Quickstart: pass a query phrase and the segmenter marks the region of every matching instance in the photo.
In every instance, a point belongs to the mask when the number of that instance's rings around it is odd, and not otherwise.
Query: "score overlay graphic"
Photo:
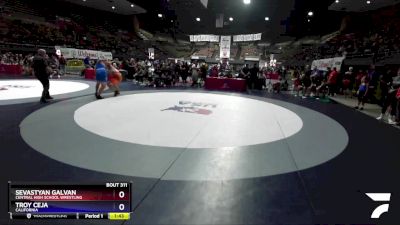
[[[8,182],[9,200],[8,211],[10,215],[10,219],[98,219],[121,220],[129,220],[132,212],[131,206],[132,198],[132,182],[109,182],[93,184],[62,184],[42,183],[38,184],[20,183]]]

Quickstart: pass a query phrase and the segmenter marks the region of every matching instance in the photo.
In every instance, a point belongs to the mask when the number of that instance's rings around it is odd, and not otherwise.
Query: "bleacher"
[[[215,44],[213,44],[209,43],[211,44],[206,44],[203,46],[196,45],[195,48],[195,53],[194,51],[193,56],[197,56],[202,57],[211,58],[215,57],[215,55],[218,49]]]
[[[263,54],[262,53],[257,46],[256,46],[252,44],[247,44],[249,45],[242,45],[241,48],[241,53],[240,58],[243,59],[246,57],[258,57]]]

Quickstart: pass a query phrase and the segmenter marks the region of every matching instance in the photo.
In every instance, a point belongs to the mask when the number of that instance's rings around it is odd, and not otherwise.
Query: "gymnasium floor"
[[[0,80],[0,136],[3,155],[0,159],[1,171],[0,184],[0,224],[276,224],[395,224],[399,213],[400,130],[383,123],[343,105],[256,91],[242,93],[213,92],[188,88],[163,89],[143,88],[130,83],[122,83],[123,92],[119,98],[111,97],[111,93],[105,95],[106,99],[97,102],[93,94],[94,82],[79,80],[52,81],[51,90],[56,100],[47,105],[39,104],[40,84],[34,80]],[[131,220],[126,222],[90,221],[10,221],[7,212],[7,181],[89,182],[122,181],[133,181],[133,212]],[[382,215],[381,219],[370,219],[372,211],[380,205],[367,197],[364,193],[388,193],[392,193],[389,212]]]

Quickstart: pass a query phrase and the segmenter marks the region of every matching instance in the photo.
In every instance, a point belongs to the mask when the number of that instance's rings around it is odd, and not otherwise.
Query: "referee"
[[[50,96],[49,91],[50,86],[49,79],[49,75],[47,70],[48,64],[48,57],[45,50],[43,49],[39,49],[36,56],[33,58],[33,62],[32,69],[33,67],[35,77],[40,81],[43,87],[43,90],[42,95],[40,101],[41,103],[45,103],[49,102],[46,100],[54,99]]]

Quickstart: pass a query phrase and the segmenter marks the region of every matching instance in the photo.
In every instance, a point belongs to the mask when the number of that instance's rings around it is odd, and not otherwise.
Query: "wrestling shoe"
[[[40,100],[40,103],[44,104],[49,102],[45,99],[47,98],[42,97]]]
[[[118,96],[119,94],[120,96],[120,92],[119,91],[115,91],[114,93],[114,97]]]
[[[392,125],[396,125],[396,121],[391,118],[393,117],[389,117],[388,120],[388,124]]]

